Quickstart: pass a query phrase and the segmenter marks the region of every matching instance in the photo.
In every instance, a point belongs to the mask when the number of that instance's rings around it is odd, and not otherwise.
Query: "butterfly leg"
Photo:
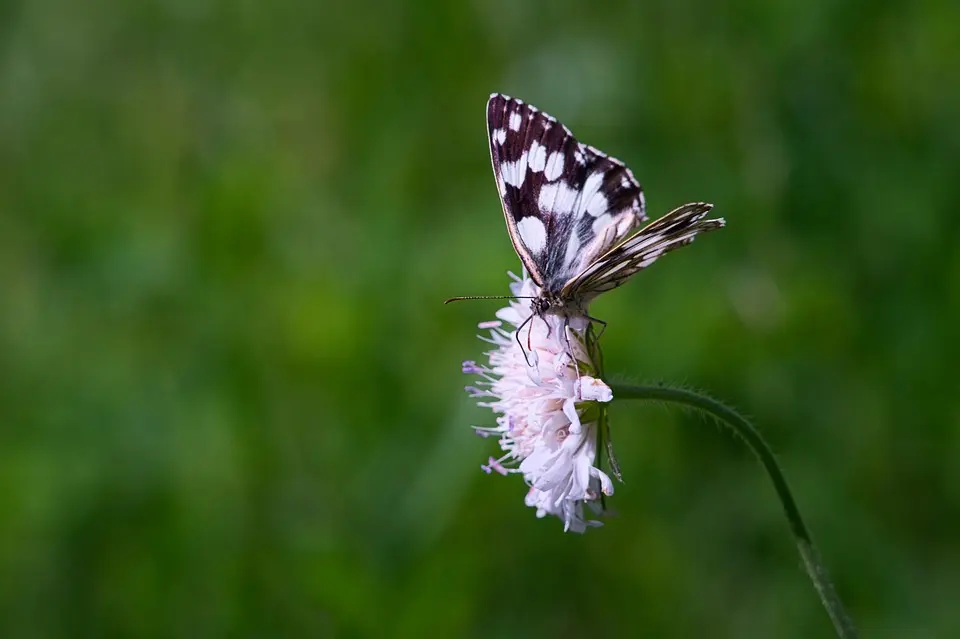
[[[527,352],[532,350],[531,343],[532,324],[531,321],[535,316],[531,315],[519,326],[515,332],[515,338],[520,348],[525,360],[527,366],[530,367],[531,365]],[[524,348],[520,338],[520,333],[523,327],[528,324],[531,324],[530,332],[528,331],[527,349]]]
[[[548,322],[545,316],[541,316],[545,324],[547,329],[547,333],[546,336],[548,340],[551,337],[552,333],[552,327],[549,321]]]
[[[574,352],[570,338],[570,330],[569,318],[565,316],[563,324],[563,332],[566,344],[568,357],[569,357],[574,368],[577,379],[578,399],[582,399],[582,391],[580,370],[578,362]]]
[[[601,329],[599,333],[596,338],[598,341],[606,329],[608,323],[605,321],[585,314],[584,317],[588,320],[596,323],[601,325]]]

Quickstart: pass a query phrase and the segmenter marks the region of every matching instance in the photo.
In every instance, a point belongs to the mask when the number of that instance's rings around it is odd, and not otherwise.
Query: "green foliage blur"
[[[696,417],[630,402],[613,403],[612,430],[625,477],[611,503],[620,515],[580,537],[523,506],[523,480],[479,472],[496,443],[475,437],[469,426],[493,421],[464,394],[460,360],[479,358],[476,323],[492,318],[500,302],[440,303],[450,295],[506,293],[507,271],[520,269],[506,233],[489,164],[482,110],[490,91],[514,94],[562,119],[582,139],[626,161],[641,180],[654,217],[686,201],[711,200],[729,226],[662,260],[591,308],[610,324],[602,340],[608,372],[626,379],[679,382],[708,390],[750,414],[775,448],[842,596],[865,637],[960,637],[960,400],[956,372],[960,354],[960,3],[945,0],[554,2],[151,0],[35,1],[0,4],[0,636],[6,638],[115,637],[829,637],[833,631],[802,569],[770,484],[741,443]]]

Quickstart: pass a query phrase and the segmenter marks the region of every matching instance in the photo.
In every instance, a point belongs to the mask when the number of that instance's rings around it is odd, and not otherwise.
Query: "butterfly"
[[[532,317],[553,314],[564,317],[580,316],[602,323],[586,314],[589,303],[598,295],[619,286],[667,252],[691,243],[698,234],[724,227],[723,218],[707,219],[713,204],[701,202],[685,204],[640,229],[639,225],[647,220],[643,191],[629,168],[620,161],[595,148],[579,142],[565,125],[546,113],[518,99],[496,93],[490,96],[486,109],[490,156],[507,226],[514,247],[530,277],[541,290],[531,303]]]

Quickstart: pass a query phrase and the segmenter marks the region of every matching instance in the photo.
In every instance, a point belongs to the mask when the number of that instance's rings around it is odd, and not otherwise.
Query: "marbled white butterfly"
[[[633,274],[653,263],[661,255],[692,242],[698,233],[723,228],[724,219],[705,219],[713,205],[703,202],[684,204],[636,232],[638,225],[647,220],[643,191],[630,170],[620,161],[576,140],[570,130],[555,118],[522,101],[500,94],[492,94],[487,104],[486,116],[492,165],[508,230],[514,247],[533,281],[540,287],[540,295],[532,300],[533,317],[554,314],[564,317],[581,316],[599,322],[587,314],[588,303],[599,294],[622,285]]]

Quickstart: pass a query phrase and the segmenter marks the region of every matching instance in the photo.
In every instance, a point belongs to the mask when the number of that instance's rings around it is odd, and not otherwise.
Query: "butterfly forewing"
[[[557,292],[646,219],[642,189],[624,163],[577,141],[568,129],[551,116],[522,101],[494,93],[487,104],[487,123],[492,163],[507,225],[514,247],[535,282],[549,292]]]

